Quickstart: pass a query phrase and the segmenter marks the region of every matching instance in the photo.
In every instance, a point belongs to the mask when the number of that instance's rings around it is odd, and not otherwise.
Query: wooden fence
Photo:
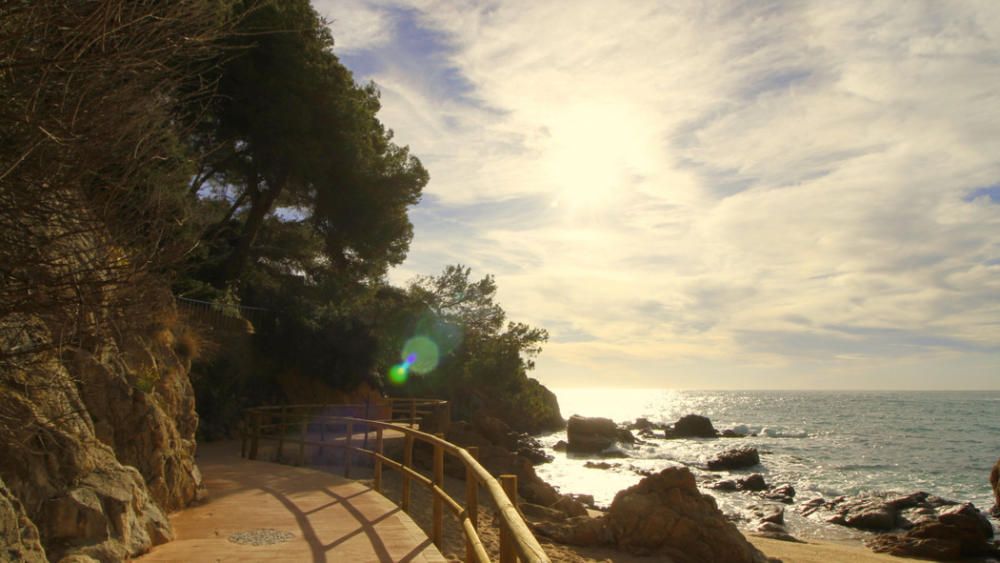
[[[353,453],[368,456],[373,462],[373,478],[375,491],[382,492],[382,472],[385,467],[401,472],[402,488],[399,507],[409,513],[411,485],[414,481],[430,490],[433,504],[431,540],[440,548],[442,544],[443,515],[445,508],[458,520],[466,539],[466,561],[485,563],[491,561],[477,533],[478,525],[479,490],[483,486],[497,508],[500,521],[500,563],[513,563],[517,561],[547,563],[548,558],[524,521],[517,506],[517,475],[501,475],[499,482],[477,462],[478,447],[462,448],[443,439],[443,432],[436,435],[415,429],[416,422],[433,422],[436,431],[441,420],[447,421],[448,402],[422,399],[394,399],[375,413],[371,405],[295,405],[251,408],[244,411],[245,416],[241,455],[256,460],[260,441],[276,441],[279,459],[286,444],[297,446],[298,463],[304,463],[306,446],[339,448],[344,450],[344,476],[350,478]],[[455,457],[464,465],[466,486],[464,507],[444,490],[444,458],[446,454]],[[416,442],[428,443],[433,450],[432,477],[427,477],[413,468],[413,449]],[[402,462],[396,461],[384,454],[384,439],[386,430],[401,433],[404,439]],[[347,416],[336,411],[355,411],[368,408],[369,416]],[[375,434],[373,447],[368,447],[368,438],[373,429]],[[360,445],[355,437],[355,430],[364,432]],[[318,438],[311,438],[310,427],[318,431]],[[342,439],[330,442],[327,438]]]

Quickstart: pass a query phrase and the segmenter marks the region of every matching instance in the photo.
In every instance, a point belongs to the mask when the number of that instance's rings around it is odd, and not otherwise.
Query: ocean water
[[[648,389],[580,389],[555,389],[564,418],[574,414],[609,417],[619,423],[645,417],[654,422],[671,423],[687,413],[708,416],[718,430],[742,426],[759,436],[737,439],[649,440],[646,444],[623,449],[629,458],[605,460],[617,466],[607,470],[587,468],[583,464],[597,457],[568,455],[550,449],[566,432],[553,433],[540,439],[556,460],[535,468],[541,477],[567,493],[593,494],[598,505],[609,505],[617,491],[635,484],[642,478],[634,469],[655,470],[674,464],[690,465],[701,485],[712,479],[762,473],[769,484],[791,483],[797,491],[796,504],[820,496],[828,498],[871,491],[910,492],[920,490],[955,500],[972,502],[982,511],[993,505],[988,473],[1000,455],[1000,392],[680,391]],[[709,472],[698,468],[722,449],[744,444],[758,447],[763,467],[737,471]],[[860,537],[857,532],[825,523],[820,519],[798,517],[793,506],[785,508],[789,531],[798,536],[844,539]],[[724,512],[737,513],[759,500],[747,494],[717,492],[702,486],[702,491],[713,495]]]

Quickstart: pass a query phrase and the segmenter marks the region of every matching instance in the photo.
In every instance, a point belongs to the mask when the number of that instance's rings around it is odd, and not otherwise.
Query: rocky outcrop
[[[44,550],[41,545],[37,528],[27,516],[20,501],[7,489],[2,480],[0,480],[0,561],[17,561],[29,563],[43,563],[47,561]]]
[[[1000,555],[1000,551],[992,541],[993,529],[988,519],[971,504],[968,503],[947,508],[935,517],[927,518],[917,523],[905,533],[897,534],[882,534],[866,542],[873,551],[904,557],[917,557],[938,560],[953,560],[969,557],[993,555]]]
[[[718,454],[713,458],[708,460],[706,465],[709,470],[717,470],[740,469],[754,466],[760,463],[759,453],[756,448],[750,447],[743,447],[739,448],[728,449]]]
[[[24,515],[34,524],[48,557],[55,562],[65,557],[86,556],[99,561],[122,561],[149,550],[154,545],[169,540],[172,534],[166,511],[183,506],[196,497],[201,480],[194,462],[194,434],[197,423],[190,386],[187,381],[187,361],[175,353],[169,327],[155,327],[113,334],[96,334],[74,346],[53,347],[50,329],[40,319],[29,317],[0,319],[0,346],[5,350],[45,350],[21,357],[0,369],[0,450],[0,476],[12,496],[22,504]]]
[[[887,532],[898,529],[909,529],[918,523],[935,517],[942,509],[959,504],[921,491],[905,495],[891,493],[874,493],[851,497],[841,496],[829,501],[821,498],[809,500],[800,507],[802,515],[823,514],[827,522],[863,530]]]
[[[514,430],[534,435],[544,432],[560,430],[566,428],[566,421],[562,418],[557,397],[552,391],[533,378],[524,377],[511,384],[514,388],[506,388],[501,392],[480,386],[450,389],[446,398],[450,399],[454,418],[469,420],[485,414],[502,420]]]
[[[689,414],[682,417],[674,423],[672,427],[665,430],[665,437],[669,439],[672,438],[713,438],[719,435],[709,419],[703,416],[693,414]]]
[[[567,451],[574,453],[597,453],[613,446],[618,438],[618,428],[612,420],[599,417],[584,417],[577,415],[572,415],[569,420],[567,426]]]
[[[734,563],[767,561],[766,557],[749,543],[739,532],[733,524],[727,521],[711,496],[702,494],[698,491],[693,474],[686,467],[671,467],[644,479],[639,484],[617,493],[607,515],[607,525],[618,548],[634,554],[651,554],[666,555],[679,562],[725,561]]]

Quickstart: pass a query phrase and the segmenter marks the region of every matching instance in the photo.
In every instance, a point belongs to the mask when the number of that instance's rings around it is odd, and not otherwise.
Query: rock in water
[[[768,486],[764,478],[761,474],[755,473],[744,478],[740,478],[735,480],[721,480],[710,487],[714,489],[725,491],[754,491],[756,492],[768,490]]]
[[[634,486],[619,492],[613,501],[606,517],[606,523],[619,549],[635,554],[655,554],[670,556],[674,561],[688,563],[715,561],[731,563],[764,563],[768,559],[744,538],[732,523],[727,521],[711,496],[700,494],[693,475],[687,467],[671,467],[644,479]]]
[[[612,446],[618,437],[618,428],[611,419],[596,417],[584,417],[575,414],[569,418],[567,429],[567,436],[568,442],[567,451],[581,453],[596,453]]]
[[[703,416],[693,414],[689,414],[682,417],[674,424],[672,428],[665,431],[665,438],[685,438],[700,437],[713,438],[718,436],[718,433],[708,418]]]
[[[745,478],[738,479],[739,486],[741,490],[756,491],[762,491],[767,489],[768,487],[763,476],[760,474],[755,473]]]
[[[867,545],[874,551],[904,557],[919,557],[940,560],[952,560],[968,557],[1000,554],[991,540],[993,534],[992,525],[972,504],[967,503],[946,509],[935,518],[919,522],[913,528],[902,534],[882,534],[868,541]]]
[[[773,487],[763,494],[763,497],[769,500],[775,500],[787,504],[791,504],[796,494],[795,489],[789,484],[783,484],[778,486]]]
[[[737,469],[751,467],[760,463],[759,453],[756,448],[750,447],[743,447],[739,448],[729,449],[718,454],[715,458],[711,459],[706,463],[709,470],[716,470]]]

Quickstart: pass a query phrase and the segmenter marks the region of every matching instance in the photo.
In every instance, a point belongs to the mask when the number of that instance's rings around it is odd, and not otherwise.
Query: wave
[[[768,428],[766,427],[761,429],[759,434],[762,435],[773,438],[806,438],[810,436],[805,430],[786,430],[774,428]]]

